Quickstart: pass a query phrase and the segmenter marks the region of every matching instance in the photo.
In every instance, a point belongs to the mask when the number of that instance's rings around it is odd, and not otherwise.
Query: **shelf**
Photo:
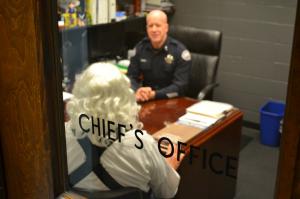
[[[132,22],[134,23],[139,21],[141,22],[145,21],[146,17],[144,16],[140,17],[139,15],[139,17],[135,16],[131,16],[123,20],[119,21],[112,22],[108,23],[97,24],[93,25],[88,25],[79,27],[79,26],[68,28],[59,28],[60,31],[72,31],[88,29],[93,27],[106,26],[114,24],[124,23],[128,23],[128,24]]]

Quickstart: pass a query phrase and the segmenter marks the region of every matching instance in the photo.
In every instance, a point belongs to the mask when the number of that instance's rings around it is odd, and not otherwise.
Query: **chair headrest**
[[[210,55],[219,55],[221,46],[222,33],[220,31],[203,29],[193,27],[181,26],[176,26],[174,25],[169,27],[169,35],[174,38],[183,43],[191,52]]]

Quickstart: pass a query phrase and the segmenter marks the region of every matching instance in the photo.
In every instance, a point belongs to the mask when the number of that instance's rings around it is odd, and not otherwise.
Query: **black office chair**
[[[213,95],[213,90],[218,84],[216,80],[217,73],[220,56],[222,34],[220,31],[212,30],[208,30],[191,27],[181,26],[170,26],[169,31],[169,35],[183,43],[191,53],[192,57],[192,66],[190,76],[189,86],[188,90],[186,94],[189,97],[195,98],[200,100],[205,99],[212,99]]]
[[[75,193],[85,197],[89,199],[150,199],[150,195],[149,194],[144,192],[137,188],[129,187],[122,188],[117,190],[103,191],[88,191],[83,189],[75,188],[73,187],[71,191]]]

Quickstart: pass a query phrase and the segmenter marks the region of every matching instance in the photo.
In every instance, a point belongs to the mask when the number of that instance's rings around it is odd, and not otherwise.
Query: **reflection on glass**
[[[177,191],[180,177],[176,170],[180,163],[177,159],[177,148],[166,147],[162,154],[158,144],[142,127],[141,123],[138,119],[139,106],[136,101],[128,79],[125,75],[128,63],[126,51],[135,46],[130,44],[127,33],[132,30],[122,22],[106,23],[113,21],[109,15],[102,22],[90,9],[96,1],[66,1],[60,0],[58,6],[61,43],[61,51],[63,75],[62,84],[64,91],[67,151],[69,182],[72,188],[76,188],[83,192],[103,194],[103,191],[119,190],[125,187],[134,187],[137,194],[142,194],[147,198],[150,194],[162,198],[169,198],[174,196]],[[206,157],[204,166],[197,163],[184,169],[186,176],[196,176],[193,182],[200,180],[207,182],[202,178],[203,172],[213,179],[217,178],[235,185],[232,179],[225,175],[226,170],[233,170],[230,163],[225,169],[227,158],[232,152],[234,157],[229,157],[234,160],[236,151],[222,154],[224,147],[230,151],[232,147],[215,145],[210,149],[203,148],[200,153],[205,153]],[[176,112],[177,102],[170,100],[162,106],[168,110],[163,113],[156,113],[154,119],[164,125],[166,121],[174,122],[173,115],[183,114],[186,107],[182,108],[180,112]],[[152,104],[148,110],[140,113],[141,119],[149,118],[158,108],[157,104]],[[189,182],[188,178],[181,178],[186,180],[184,184],[190,193],[190,186],[194,186],[193,191],[197,191],[193,183]],[[164,154],[169,154],[170,150],[174,152],[169,158],[164,158]],[[131,14],[132,6],[125,6]],[[152,126],[154,124],[151,120],[147,125]],[[134,38],[133,41],[139,41],[141,38]],[[215,148],[223,150],[215,152]],[[239,145],[236,141],[233,146]],[[221,171],[224,175],[218,175]],[[127,13],[126,9],[122,14]],[[162,120],[159,116],[164,116]],[[155,125],[157,129],[160,125]],[[233,140],[237,140],[235,136]]]

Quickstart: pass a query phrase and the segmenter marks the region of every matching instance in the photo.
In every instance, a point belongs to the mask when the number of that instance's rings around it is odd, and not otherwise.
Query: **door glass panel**
[[[249,19],[244,15],[240,17],[228,12],[232,5],[227,3],[205,2],[200,6],[212,12],[203,11],[199,17],[192,5],[177,1],[177,13],[173,16],[168,15],[169,22],[168,33],[174,40],[168,40],[156,50],[152,39],[159,38],[160,34],[157,30],[151,35],[150,30],[160,26],[147,24],[143,12],[156,8],[173,10],[171,1],[107,0],[58,0],[59,29],[63,77],[62,82],[64,102],[67,155],[69,183],[77,194],[93,197],[115,194],[124,198],[154,197],[163,198],[234,198],[239,177],[240,154],[248,153],[244,148],[256,139],[252,131],[257,131],[259,112],[252,109],[271,97],[284,101],[286,80],[288,72],[284,67],[287,63],[288,54],[284,54],[281,50],[290,48],[288,37],[282,37],[278,34],[266,34],[277,27],[277,23],[290,24],[281,26],[287,33],[292,26],[287,17],[276,20],[270,19],[268,15],[260,15],[270,20],[265,27],[271,27],[267,32],[260,23],[256,24],[257,17]],[[134,84],[128,77],[128,65],[135,65],[144,73],[136,77],[145,87],[158,82],[161,77],[176,76],[174,85],[180,87],[181,72],[174,75],[177,64],[192,59],[187,92],[183,97],[174,91],[161,98],[144,102],[138,98],[133,88]],[[215,32],[207,37],[201,35],[202,28],[207,29],[223,30],[217,49],[209,50],[207,45],[219,31]],[[147,29],[149,37],[146,54],[140,55],[141,49],[134,48],[146,35]],[[215,87],[216,72],[211,65],[220,63],[219,79],[220,87],[214,93],[205,91]],[[254,85],[258,82],[266,82],[263,87],[268,95],[258,89],[260,93],[256,93],[258,86],[251,86],[245,83],[247,79],[253,80]],[[243,114],[252,129],[241,135]],[[276,72],[266,71],[260,74],[255,69],[264,67],[269,68],[276,68]],[[280,91],[279,95],[268,88],[275,82]],[[188,51],[172,51],[173,46],[187,47]],[[261,33],[251,32],[249,28],[257,25]],[[159,67],[161,62],[165,64],[161,70],[154,71],[153,67]],[[236,24],[243,25],[243,31],[238,28],[231,30]],[[250,7],[258,12],[262,5]],[[176,29],[177,26],[189,26],[189,29]],[[252,104],[247,104],[243,101],[249,97]],[[143,92],[159,91],[158,87]],[[210,16],[222,12],[225,16]],[[217,55],[208,55],[212,51],[217,51]],[[202,68],[195,68],[195,65],[206,65]],[[270,54],[262,55],[264,50]],[[220,103],[211,102],[212,98]],[[244,7],[238,3],[237,7]],[[199,49],[206,52],[199,53]]]

